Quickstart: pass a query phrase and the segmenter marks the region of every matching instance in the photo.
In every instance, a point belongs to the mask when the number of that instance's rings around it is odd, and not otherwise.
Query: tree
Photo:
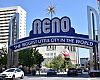
[[[30,48],[23,50],[19,51],[19,64],[24,65],[22,66],[27,66],[28,68],[29,73],[30,71],[30,67],[33,66],[34,62],[33,53],[33,49],[31,48]]]
[[[45,67],[50,68],[51,66],[51,61],[47,61],[46,60]]]
[[[33,50],[34,63],[34,64],[39,65],[44,61],[44,59],[42,55],[42,54],[39,53],[38,50]]]
[[[39,76],[40,74],[41,63],[44,61],[43,55],[42,57],[42,53],[41,55],[38,50],[34,50],[33,53],[34,60],[34,64],[37,65],[39,72]]]
[[[56,57],[55,57],[50,61],[46,62],[45,66],[49,68],[52,68],[58,70],[56,71],[61,70],[67,71],[66,70],[66,68],[74,67],[73,66],[71,62],[71,59],[70,58],[66,59],[68,58],[64,59],[66,58],[62,56],[64,55],[60,54]]]
[[[0,51],[0,66],[4,65],[4,67],[7,63],[7,48],[3,48],[2,46],[2,49]]]
[[[38,50],[34,50],[31,48],[27,49],[26,49],[19,52],[19,63],[23,65],[24,66],[28,66],[30,71],[30,67],[35,66],[33,65],[37,65],[37,67],[41,68],[41,64],[44,60],[42,54],[39,53]]]
[[[51,68],[58,70],[57,71],[61,69],[62,64],[64,63],[64,59],[61,54],[56,57],[54,57],[50,63]]]
[[[28,66],[29,67],[33,65],[33,59],[34,61],[33,56],[33,49],[31,48],[27,49],[26,49],[19,52],[19,63],[25,66]]]

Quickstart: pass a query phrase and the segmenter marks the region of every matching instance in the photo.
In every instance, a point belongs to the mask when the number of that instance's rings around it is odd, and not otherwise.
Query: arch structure
[[[61,18],[61,19],[57,17],[54,18],[50,20],[49,18],[46,18],[42,20],[38,19],[35,19],[32,24],[32,30],[30,32],[28,37],[23,38],[16,41],[17,42],[13,44],[8,47],[16,52],[21,50],[24,49],[31,47],[47,46],[48,45],[70,45],[83,47],[87,48],[91,48],[96,45],[98,44],[98,42],[94,40],[88,38],[90,37],[88,35],[80,34],[75,33],[75,29],[72,27],[71,26],[71,22],[69,17],[65,16]]]

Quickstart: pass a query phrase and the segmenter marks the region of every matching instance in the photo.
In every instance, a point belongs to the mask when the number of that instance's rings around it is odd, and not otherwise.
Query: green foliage
[[[36,50],[34,50],[31,48],[27,49],[26,49],[19,52],[19,63],[25,66],[26,66],[30,67],[34,65],[38,65],[40,68],[40,65],[44,59],[43,58],[42,54],[41,54]]]
[[[6,54],[1,57],[0,58],[0,65],[3,66],[1,65],[6,65],[7,63],[7,55]]]
[[[53,58],[52,60],[48,60],[45,65],[46,67],[56,69],[54,70],[58,70],[66,67],[64,66],[66,65],[63,65],[65,60],[64,59],[62,56],[62,54],[58,55],[58,56]],[[62,66],[63,66],[63,67],[62,68]]]
[[[66,68],[75,67],[71,62],[71,60],[70,59],[66,60],[65,60],[64,56],[63,58],[61,54],[59,55],[56,57],[55,57],[50,61],[46,62],[45,66],[49,68],[52,68],[58,70],[66,70]]]
[[[51,67],[57,70],[59,70],[64,62],[64,58],[63,60],[62,55],[58,55],[58,56],[54,58],[51,62]]]
[[[34,64],[41,64],[44,60],[42,54],[39,53],[38,50],[34,50],[33,53],[34,60]]]
[[[8,64],[7,63],[7,49],[6,48],[2,48],[1,51],[0,62],[0,66]]]
[[[45,63],[45,67],[50,68],[51,66],[51,61],[48,61]]]
[[[29,66],[29,67],[33,65],[33,59],[34,61],[33,54],[33,49],[31,48],[27,49],[26,49],[19,52],[19,63],[25,66]]]

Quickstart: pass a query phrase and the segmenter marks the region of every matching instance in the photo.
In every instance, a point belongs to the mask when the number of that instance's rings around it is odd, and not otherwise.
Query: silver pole
[[[99,62],[98,60],[99,65],[98,65],[100,68],[100,0],[96,1],[98,2],[98,9],[99,13],[97,23],[97,28],[98,40],[99,41],[98,46],[98,52]]]
[[[92,27],[91,23],[92,25],[91,20],[91,11],[90,13],[91,7],[89,6],[87,6],[87,11],[88,23],[88,29],[89,39],[92,39],[92,30],[91,25]],[[90,55],[90,70],[93,70],[93,51],[92,47],[89,51]]]
[[[8,52],[7,61],[7,65],[8,69],[10,67],[12,67],[16,64],[18,64],[18,54],[16,53],[15,55],[14,51],[9,48],[9,46],[15,43],[15,40],[16,42],[19,37],[19,15],[17,12],[11,19],[9,23],[9,31],[8,44]],[[16,22],[16,26],[15,24]],[[15,31],[15,29],[16,29],[16,30]]]
[[[79,55],[79,48],[77,46],[77,59],[78,69],[79,67],[79,58],[80,60]]]

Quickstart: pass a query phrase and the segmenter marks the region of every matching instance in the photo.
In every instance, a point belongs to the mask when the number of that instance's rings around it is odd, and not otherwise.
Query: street
[[[41,73],[40,75],[38,74],[34,76],[30,75],[25,75],[24,79],[20,79],[18,78],[14,80],[100,80],[100,77],[96,77],[92,78],[89,76],[87,72],[86,72],[82,74],[78,74],[78,76],[67,76],[67,74],[65,73],[59,73],[56,75],[51,76],[47,76],[46,73]],[[7,80],[9,80],[8,78]]]
[[[84,74],[80,74],[77,76],[70,76],[70,77],[65,74],[58,74],[55,76],[46,76],[46,74],[44,74],[33,76],[25,76],[23,80],[100,80],[100,77],[90,78],[88,74],[86,73],[82,73]]]

